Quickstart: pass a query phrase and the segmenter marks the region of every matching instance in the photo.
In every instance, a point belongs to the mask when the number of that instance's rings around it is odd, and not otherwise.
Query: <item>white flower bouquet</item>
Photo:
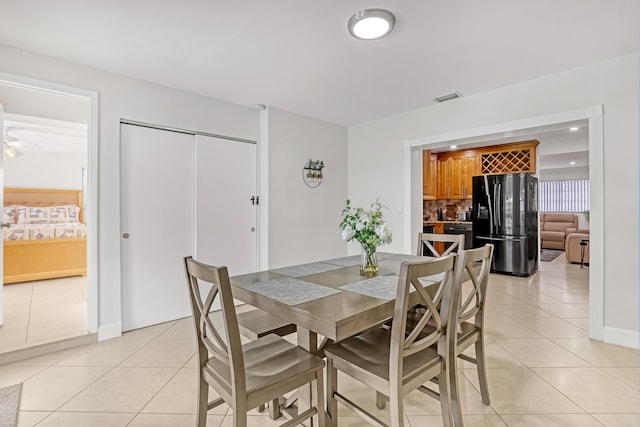
[[[365,210],[362,208],[353,208],[350,203],[350,200],[346,200],[346,205],[342,212],[342,221],[340,225],[342,232],[342,237],[346,242],[354,239],[361,244],[363,253],[363,264],[374,266],[377,273],[377,261],[375,255],[379,245],[391,243],[391,231],[383,217],[382,210],[383,206],[378,199],[370,205],[371,210]],[[361,266],[361,270],[367,266]]]

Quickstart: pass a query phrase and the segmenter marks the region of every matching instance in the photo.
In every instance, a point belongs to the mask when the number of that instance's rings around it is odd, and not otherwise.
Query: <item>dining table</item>
[[[413,261],[430,259],[422,256],[380,252],[378,256],[379,268],[377,275],[369,277],[360,274],[361,255],[349,256],[230,277],[234,298],[277,316],[297,325],[297,345],[314,354],[322,354],[319,337],[323,338],[322,343],[340,341],[382,324],[393,316],[400,266],[403,261]],[[298,409],[306,408],[310,403],[310,389],[307,387],[298,391]],[[426,286],[430,280],[433,284],[442,278],[424,278]]]

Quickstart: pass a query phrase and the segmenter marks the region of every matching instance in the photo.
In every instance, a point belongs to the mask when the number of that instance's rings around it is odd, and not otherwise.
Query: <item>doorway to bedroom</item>
[[[90,100],[86,97],[45,87],[4,80],[0,75],[0,102],[4,105],[3,130],[4,167],[2,171],[4,208],[3,217],[3,284],[1,298],[0,354],[31,348],[87,338],[91,329],[89,311],[89,277],[87,273],[87,200],[88,189]]]

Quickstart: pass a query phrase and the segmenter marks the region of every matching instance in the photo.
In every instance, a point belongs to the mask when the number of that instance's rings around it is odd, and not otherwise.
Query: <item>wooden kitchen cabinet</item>
[[[423,200],[436,200],[437,196],[437,155],[431,154],[431,150],[423,150]]]
[[[534,140],[463,150],[444,152],[430,155],[429,179],[435,179],[435,181],[425,185],[425,196],[429,187],[429,198],[425,200],[433,200],[432,196],[438,200],[471,200],[473,189],[473,176],[513,173],[536,173],[536,147],[540,142]],[[423,152],[423,163],[427,161]],[[427,175],[423,175],[423,181],[427,179]]]
[[[473,177],[481,175],[481,156],[474,152],[466,152],[464,159],[464,174],[462,190],[462,199],[472,200],[473,184]]]
[[[449,193],[449,166],[448,158],[442,158],[438,155],[437,162],[437,199],[448,199]]]
[[[439,223],[434,224],[434,234],[444,234],[444,223],[441,222]],[[436,242],[435,244],[435,248],[439,253],[443,253],[445,249],[444,248],[444,242]]]
[[[455,156],[449,156],[445,158],[438,157],[437,162],[437,176],[438,180],[437,187],[438,188],[437,195],[437,199],[462,199],[464,192],[464,186],[466,174],[466,160],[464,155],[457,155]]]

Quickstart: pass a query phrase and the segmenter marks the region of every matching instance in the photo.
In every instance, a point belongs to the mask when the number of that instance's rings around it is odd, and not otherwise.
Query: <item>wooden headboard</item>
[[[4,188],[4,206],[14,205],[18,205],[39,207],[67,205],[75,205],[80,208],[79,219],[83,223],[82,194],[82,190],[67,190],[45,189],[17,188]]]

